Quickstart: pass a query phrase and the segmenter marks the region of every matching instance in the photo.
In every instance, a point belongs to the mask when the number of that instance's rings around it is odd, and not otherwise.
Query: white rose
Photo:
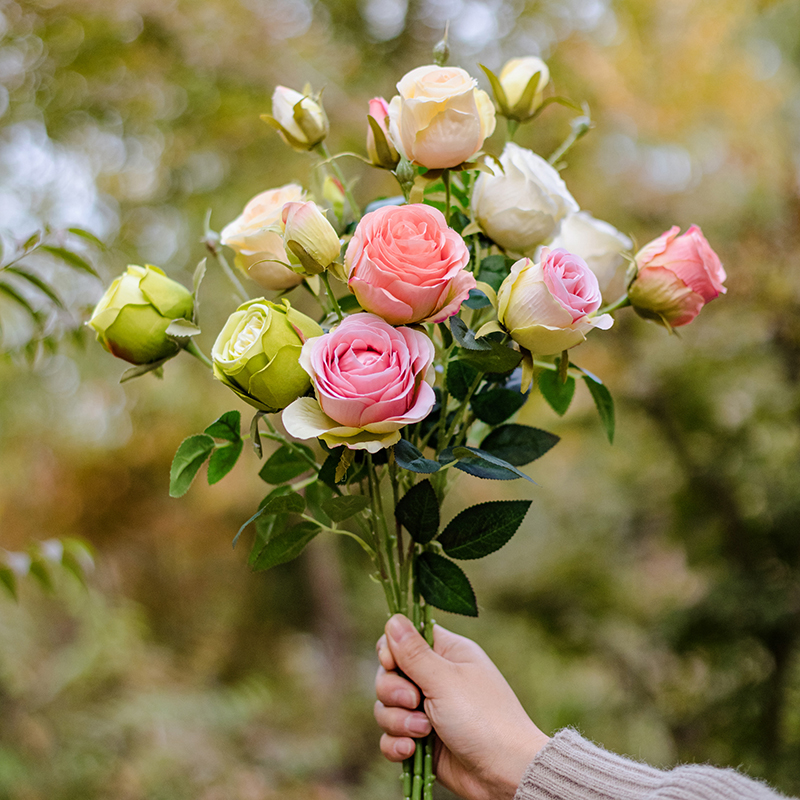
[[[523,120],[530,118],[542,102],[543,91],[550,79],[549,70],[545,62],[539,58],[531,56],[509,60],[500,72],[499,81],[505,93],[508,110],[507,116],[514,119]],[[523,105],[519,105],[524,93],[532,77],[538,73],[539,77],[535,91],[529,102]]]
[[[587,212],[582,211],[570,215],[563,221],[560,232],[551,243],[551,248],[562,248],[582,258],[597,277],[601,290],[605,291],[620,266],[625,263],[624,252],[632,249],[633,244],[631,240],[608,223],[597,219]]]
[[[393,98],[389,105],[390,135],[394,144],[409,161],[431,169],[444,169],[456,166],[468,160],[480,150],[485,139],[495,130],[495,109],[487,93],[477,88],[476,80],[462,69],[454,67],[422,66],[406,74],[397,85],[398,95]]]
[[[284,205],[289,202],[301,202],[305,200],[305,191],[297,184],[291,183],[281,187],[260,193],[250,200],[239,217],[227,225],[221,232],[221,242],[236,252],[235,264],[245,274],[266,289],[275,291],[288,289],[299,284],[304,278],[281,264],[288,261],[283,242],[281,213]]]
[[[521,255],[533,255],[537,246],[546,243],[558,233],[561,222],[568,214],[577,212],[579,207],[556,170],[542,158],[531,151],[508,142],[499,160],[505,172],[493,175],[481,173],[475,184],[472,200],[473,217],[488,236],[500,246],[511,253]]]
[[[288,144],[299,150],[311,150],[326,138],[329,128],[329,123],[319,100],[283,86],[277,86],[272,97],[272,124],[277,123],[277,128]],[[299,103],[299,110],[296,115],[295,108]]]

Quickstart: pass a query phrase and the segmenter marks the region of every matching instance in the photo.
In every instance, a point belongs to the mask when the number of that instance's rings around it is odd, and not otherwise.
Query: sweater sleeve
[[[515,800],[780,800],[784,797],[760,782],[750,779],[731,769],[720,769],[704,765],[687,765],[665,771],[613,754],[586,740],[573,730],[564,729],[551,739],[528,766],[515,795]]]

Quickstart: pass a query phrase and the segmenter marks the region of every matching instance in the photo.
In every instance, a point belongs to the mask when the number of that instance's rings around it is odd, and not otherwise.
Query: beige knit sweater
[[[720,769],[703,765],[687,765],[664,771],[611,753],[586,740],[573,730],[565,729],[556,734],[528,766],[516,793],[515,800],[779,800],[784,797],[763,784],[730,769]]]

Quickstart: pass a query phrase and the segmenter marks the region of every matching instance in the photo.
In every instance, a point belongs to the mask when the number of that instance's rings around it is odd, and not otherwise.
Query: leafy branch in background
[[[88,544],[81,540],[73,538],[53,538],[31,543],[26,551],[10,551],[0,548],[0,587],[9,593],[14,599],[18,599],[18,589],[20,581],[31,578],[38,582],[47,591],[53,591],[55,576],[58,571],[64,571],[71,574],[84,584],[88,575],[94,568],[94,559]]]

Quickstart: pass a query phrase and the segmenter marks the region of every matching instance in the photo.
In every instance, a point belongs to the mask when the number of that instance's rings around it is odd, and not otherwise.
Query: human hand
[[[434,626],[434,646],[432,650],[407,617],[397,614],[389,620],[377,647],[380,664],[376,680],[375,718],[384,732],[381,738],[381,751],[388,760],[398,762],[412,755],[416,745],[413,737],[425,736],[433,726],[438,738],[434,752],[434,765],[439,782],[465,800],[501,800],[513,798],[520,780],[532,758],[549,740],[530,719],[499,670],[476,643],[438,626]],[[421,699],[420,690],[424,696],[424,713],[417,710]]]

